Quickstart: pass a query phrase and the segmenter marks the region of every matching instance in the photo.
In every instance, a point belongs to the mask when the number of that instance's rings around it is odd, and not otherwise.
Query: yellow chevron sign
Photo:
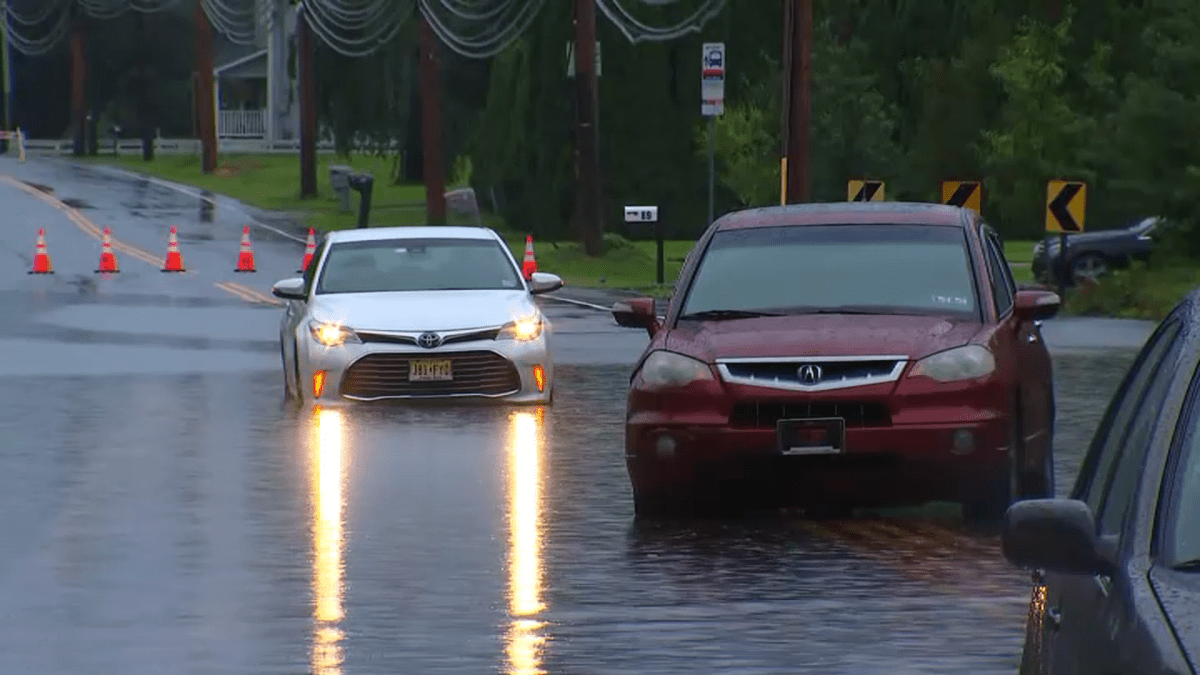
[[[969,208],[981,213],[982,191],[982,184],[978,181],[961,181],[952,180],[943,181],[941,185],[942,203],[953,206]]]
[[[848,201],[885,201],[885,185],[883,181],[877,180],[864,180],[854,179],[848,181]]]

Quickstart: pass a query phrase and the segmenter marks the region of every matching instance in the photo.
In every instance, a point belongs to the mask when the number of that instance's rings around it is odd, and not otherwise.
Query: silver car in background
[[[279,332],[287,397],[314,404],[397,399],[475,398],[517,403],[551,403],[553,394],[553,365],[548,345],[551,329],[534,296],[561,288],[564,282],[554,274],[536,273],[527,281],[502,237],[487,227],[390,227],[330,232],[322,241],[303,276],[275,283],[272,294],[288,302]]]

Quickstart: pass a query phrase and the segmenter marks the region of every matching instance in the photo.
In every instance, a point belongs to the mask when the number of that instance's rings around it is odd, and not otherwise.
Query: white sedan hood
[[[526,290],[496,290],[387,292],[328,294],[314,296],[310,316],[322,321],[337,322],[353,330],[410,332],[427,331],[448,331],[501,326],[522,316],[530,316],[538,312],[538,307]]]

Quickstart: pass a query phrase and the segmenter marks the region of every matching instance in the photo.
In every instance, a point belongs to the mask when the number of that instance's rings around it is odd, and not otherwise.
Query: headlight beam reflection
[[[316,426],[315,453],[309,464],[312,475],[313,500],[315,509],[313,524],[313,576],[314,628],[312,658],[312,672],[316,675],[340,675],[343,657],[341,646],[343,635],[339,625],[344,615],[342,602],[343,588],[343,529],[342,518],[343,496],[342,491],[344,443],[343,421],[340,411],[318,408],[314,410]]]
[[[540,408],[536,415],[528,412],[515,412],[511,418],[511,434],[508,450],[508,472],[510,548],[509,561],[509,612],[512,618],[507,643],[509,670],[513,675],[530,675],[544,672],[541,668],[541,648],[545,638],[539,633],[543,623],[534,618],[544,607],[541,598],[541,533],[540,512],[542,412]]]

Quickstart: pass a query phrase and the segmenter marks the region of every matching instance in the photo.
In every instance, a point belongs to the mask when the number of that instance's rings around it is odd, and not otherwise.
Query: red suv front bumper
[[[928,381],[874,385],[808,394],[717,382],[696,383],[676,392],[652,392],[630,389],[625,442],[627,468],[634,490],[648,493],[733,483],[781,487],[793,501],[818,503],[851,502],[860,505],[969,500],[1007,474],[1012,425],[1002,387],[990,381],[941,384]],[[837,455],[785,456],[778,447],[775,420],[839,415],[846,417],[845,449]]]

